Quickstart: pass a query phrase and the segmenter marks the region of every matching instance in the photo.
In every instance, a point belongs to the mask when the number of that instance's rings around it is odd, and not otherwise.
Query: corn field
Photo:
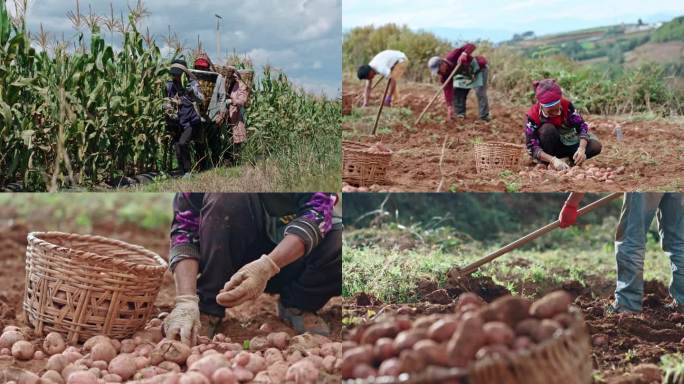
[[[116,50],[106,42],[97,23],[84,23],[91,31],[89,44],[84,42],[84,35],[79,32],[78,41],[71,50],[66,43],[58,44],[52,49],[34,49],[23,18],[11,17],[4,1],[0,3],[0,187],[14,182],[21,182],[25,191],[55,190],[67,187],[94,188],[117,178],[148,172],[168,172],[174,169],[175,163],[171,132],[167,132],[162,106],[171,58],[163,58],[153,38],[140,33],[136,25],[140,15],[132,12],[126,22],[120,20],[118,30],[123,36],[123,46]],[[302,161],[321,163],[326,168],[339,166],[339,161],[327,156],[335,156],[335,142],[339,147],[339,101],[330,101],[310,95],[294,87],[284,74],[273,75],[268,67],[255,83],[246,117],[249,135],[242,161],[253,163],[257,157],[274,156],[294,163],[283,165],[297,168]],[[231,146],[231,135],[221,135],[221,147]],[[302,157],[297,155],[303,145],[310,148]],[[183,47],[176,46],[176,54],[182,53]],[[75,19],[81,17],[77,9]]]

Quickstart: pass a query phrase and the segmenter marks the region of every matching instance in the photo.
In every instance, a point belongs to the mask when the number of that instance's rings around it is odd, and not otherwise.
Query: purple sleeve
[[[538,127],[536,123],[531,119],[527,115],[525,127],[524,132],[525,130],[526,145],[528,152],[533,159],[539,159],[539,155],[542,149],[540,143],[537,131]]]
[[[333,214],[333,210],[337,200],[337,195],[333,193],[326,193],[318,192],[311,194],[307,194],[300,200],[296,218],[288,224],[285,230],[285,234],[295,235],[301,239],[305,245],[305,254],[308,254],[312,249],[316,247],[332,228]]]
[[[580,139],[589,140],[589,129],[587,124],[579,113],[571,103],[568,109],[569,116],[567,120],[569,126],[576,129]]]
[[[200,212],[203,199],[203,194],[193,193],[179,193],[175,195],[173,203],[173,219],[170,234],[170,268],[173,270],[178,262],[184,259],[189,258],[199,259],[199,240]]]

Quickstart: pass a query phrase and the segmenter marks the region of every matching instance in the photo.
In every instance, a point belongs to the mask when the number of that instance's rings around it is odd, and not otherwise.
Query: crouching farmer
[[[527,112],[527,118],[524,130],[528,152],[534,160],[543,163],[547,163],[557,170],[568,170],[570,166],[563,158],[571,158],[574,165],[580,165],[587,159],[594,157],[601,152],[602,146],[595,136],[589,133],[589,127],[570,101],[563,96],[560,86],[552,79],[546,79],[534,82],[535,93],[537,101]]]
[[[174,216],[171,232],[170,268],[174,276],[176,290],[175,307],[164,321],[164,330],[167,337],[194,345],[199,334],[211,337],[217,332],[228,309],[255,299],[264,292],[280,294],[276,314],[299,333],[307,332],[329,335],[329,325],[315,313],[331,298],[341,294],[341,219],[332,214],[338,197],[334,194],[322,193],[292,194],[225,194],[179,193],[174,200]]]

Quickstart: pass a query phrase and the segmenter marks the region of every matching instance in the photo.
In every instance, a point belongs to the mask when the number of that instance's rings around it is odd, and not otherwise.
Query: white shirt
[[[385,77],[389,77],[393,67],[398,63],[407,61],[407,58],[405,54],[399,51],[393,50],[386,50],[379,53],[370,61],[369,66],[376,72],[381,75]]]

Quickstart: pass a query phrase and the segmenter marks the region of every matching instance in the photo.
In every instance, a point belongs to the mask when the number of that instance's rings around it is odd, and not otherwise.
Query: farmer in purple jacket
[[[167,117],[167,123],[174,137],[174,146],[180,169],[185,176],[191,172],[192,166],[190,147],[190,142],[195,141],[198,157],[204,157],[206,150],[204,143],[201,139],[201,118],[194,104],[196,102],[202,103],[204,99],[197,80],[193,74],[187,68],[187,63],[181,59],[173,61],[170,70],[172,80],[167,81],[166,88],[167,97],[169,101],[166,106],[167,116],[172,115],[172,117]],[[185,72],[189,81],[187,85],[183,84],[182,76]]]
[[[480,119],[484,121],[490,121],[487,91],[488,63],[484,56],[471,56],[477,46],[469,43],[451,51],[443,58],[436,56],[431,58],[428,62],[428,66],[433,76],[438,75],[440,80],[440,84],[444,83],[458,65],[458,69],[455,75],[443,88],[444,98],[447,108],[447,122],[452,121],[455,112],[458,118],[465,118],[467,97],[470,90],[474,89],[478,100],[479,114]]]
[[[167,336],[193,345],[199,332],[210,337],[217,331],[228,309],[256,298],[264,292],[280,294],[277,310],[278,316],[300,333],[309,332],[326,335],[330,333],[329,325],[315,313],[332,297],[341,294],[341,219],[335,216],[333,211],[338,198],[336,194],[326,193],[237,194],[231,193],[179,193],[174,200],[174,217],[171,230],[170,268],[174,275],[176,290],[175,308],[165,320],[164,329]]]

